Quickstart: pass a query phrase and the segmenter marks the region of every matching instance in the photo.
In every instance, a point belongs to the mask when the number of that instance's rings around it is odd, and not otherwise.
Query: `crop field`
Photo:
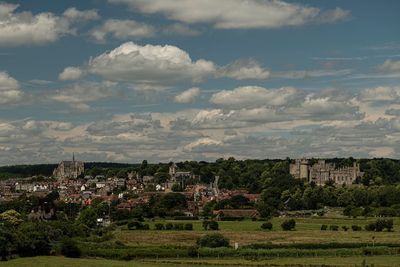
[[[246,220],[247,221],[223,221],[219,222],[219,232],[230,239],[232,244],[236,241],[240,245],[245,245],[259,243],[288,244],[299,243],[330,243],[334,242],[345,243],[367,243],[371,242],[380,243],[400,243],[400,218],[394,219],[394,232],[383,232],[351,231],[351,225],[358,225],[363,227],[367,224],[376,220],[372,218],[367,219],[361,218],[354,219],[350,218],[296,218],[296,231],[282,231],[280,225],[284,219],[282,218],[275,218],[271,221],[273,224],[273,231],[262,230],[260,227],[263,222]],[[202,229],[202,221],[159,221],[148,221],[151,230],[145,231],[131,231],[126,229],[126,227],[122,227],[115,231],[115,239],[123,242],[128,245],[137,246],[143,245],[150,246],[170,245],[185,246],[190,246],[195,244],[197,238],[207,232]],[[154,230],[154,223],[193,223],[194,231],[184,231],[164,230],[158,231]],[[322,224],[339,226],[339,231],[321,231],[320,229]],[[347,232],[340,228],[345,225],[350,228]]]
[[[0,266],[9,267],[29,267],[33,266],[48,267],[79,267],[83,266],[88,267],[169,267],[210,266],[224,266],[228,267],[233,266],[305,266],[335,266],[339,267],[352,266],[362,266],[363,261],[370,266],[373,264],[380,267],[391,267],[400,266],[400,256],[382,256],[360,257],[343,257],[339,258],[335,257],[291,258],[285,258],[256,261],[252,261],[240,259],[225,259],[221,260],[215,259],[201,259],[197,260],[189,259],[167,260],[154,260],[132,261],[120,261],[100,259],[72,259],[61,257],[55,257],[49,256],[47,257],[20,258],[5,262],[0,262]]]

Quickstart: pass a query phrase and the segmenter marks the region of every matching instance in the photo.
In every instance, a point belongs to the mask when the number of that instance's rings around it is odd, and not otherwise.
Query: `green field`
[[[169,267],[179,266],[181,267],[198,266],[269,266],[289,266],[293,265],[314,266],[322,265],[329,266],[361,266],[364,259],[367,264],[373,264],[376,266],[389,267],[400,266],[400,256],[382,256],[360,257],[347,257],[337,258],[333,257],[299,258],[291,258],[275,259],[259,261],[249,261],[241,259],[226,259],[222,260],[212,259],[191,260],[182,259],[178,260],[130,261],[118,261],[98,259],[70,259],[62,257],[50,257],[19,258],[6,262],[0,262],[0,266],[9,267],[29,267],[33,266],[48,267],[79,267],[83,266],[88,267]]]
[[[309,243],[329,243],[334,242],[347,243],[365,243],[372,242],[373,238],[375,243],[400,243],[400,218],[394,218],[394,232],[367,232],[366,230],[355,232],[350,229],[346,232],[341,229],[342,225],[351,228],[352,225],[358,225],[363,227],[367,224],[377,219],[371,218],[367,219],[363,218],[333,218],[318,217],[314,218],[296,218],[296,231],[281,231],[280,224],[286,219],[282,218],[276,218],[272,219],[273,227],[273,231],[266,231],[259,228],[263,222],[250,220],[237,222],[233,221],[225,221],[219,222],[220,232],[231,240],[231,243],[237,242],[241,245],[270,242],[274,244]],[[128,245],[136,246],[141,245],[151,246],[170,245],[189,246],[195,244],[197,238],[207,232],[202,229],[202,221],[159,221],[147,221],[151,229],[154,229],[154,224],[159,222],[164,223],[168,222],[175,223],[193,223],[194,231],[157,231],[153,230],[145,231],[128,231],[126,227],[122,227],[115,231],[115,239],[123,242]],[[321,224],[332,225],[337,225],[340,227],[339,231],[320,231]]]

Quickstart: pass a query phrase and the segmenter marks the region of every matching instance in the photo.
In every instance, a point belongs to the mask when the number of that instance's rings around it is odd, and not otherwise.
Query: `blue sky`
[[[49,1],[0,1],[0,165],[23,163],[55,162],[69,157],[74,151],[82,160],[127,162],[185,160],[214,160],[220,157],[252,158],[319,157],[351,156],[358,157],[400,157],[400,99],[400,34],[399,1],[360,1],[196,0],[117,0]]]

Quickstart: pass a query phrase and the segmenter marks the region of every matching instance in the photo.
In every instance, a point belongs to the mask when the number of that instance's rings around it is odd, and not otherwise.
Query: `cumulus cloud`
[[[224,67],[219,70],[218,76],[223,77],[227,77],[239,80],[252,79],[259,79],[261,80],[266,79],[270,76],[270,72],[262,68],[256,61],[252,60],[238,60]]]
[[[200,93],[200,89],[196,87],[192,88],[191,88],[179,94],[174,97],[174,101],[177,103],[193,103],[196,97],[198,97]]]
[[[87,67],[89,72],[103,77],[109,80],[151,85],[165,85],[186,82],[199,82],[206,77],[214,73],[215,69],[213,62],[202,59],[195,61],[192,60],[187,52],[177,47],[168,45],[163,46],[155,45],[149,45],[141,46],[131,42],[127,42],[109,52],[104,53],[90,60]]]
[[[257,86],[246,86],[244,87],[239,87],[232,90],[223,90],[219,92],[212,95],[210,102],[215,105],[230,108],[256,107],[264,105],[267,106],[281,106],[287,104],[289,100],[296,96],[299,91],[292,87],[285,87],[277,89],[269,89]]]
[[[224,144],[220,141],[211,139],[212,138],[201,138],[199,139],[194,141],[184,146],[184,151],[191,152],[216,152],[220,151],[223,145]]]
[[[396,61],[389,59],[382,64],[377,66],[377,70],[383,73],[400,73],[400,60],[398,61]]]
[[[373,88],[365,89],[360,92],[359,97],[358,97],[360,101],[371,102],[376,101],[397,102],[400,98],[400,87],[380,86]]]
[[[339,8],[323,11],[317,8],[276,0],[259,1],[255,0],[225,0],[213,1],[193,0],[195,1],[175,0],[108,0],[112,3],[122,3],[128,5],[132,10],[139,11],[148,14],[163,14],[169,19],[187,23],[208,23],[219,29],[239,29],[262,28],[278,28],[288,26],[297,26],[309,23],[331,23],[343,20],[348,18],[350,12]]]
[[[95,82],[91,82],[79,83],[67,88],[59,89],[49,95],[48,97],[53,100],[67,104],[75,110],[80,111],[89,111],[90,107],[87,103],[109,98],[120,96],[121,92],[117,86],[117,84],[112,82],[105,82],[107,81],[99,83]]]
[[[0,3],[0,46],[38,45],[54,42],[66,35],[75,33],[73,26],[76,22],[84,20],[93,19],[96,15],[95,11],[80,11],[74,8],[68,9],[61,17],[47,12],[35,14],[35,15],[30,12],[15,12],[19,5],[4,3]]]
[[[67,67],[59,74],[58,79],[61,80],[65,81],[66,80],[77,80],[82,76],[82,72],[81,69],[74,67]]]
[[[107,19],[102,25],[95,28],[91,30],[90,34],[96,41],[101,42],[106,41],[107,36],[111,35],[115,38],[123,40],[131,38],[137,38],[135,39],[150,37],[154,36],[157,30],[153,26],[142,23],[132,20]]]
[[[10,76],[5,72],[1,72],[0,70],[0,104],[13,104],[18,102],[22,100],[23,96],[23,92],[20,89],[20,87],[19,82]]]

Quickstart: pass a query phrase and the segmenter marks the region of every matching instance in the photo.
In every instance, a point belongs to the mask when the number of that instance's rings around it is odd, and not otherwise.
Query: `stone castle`
[[[346,167],[342,167],[338,168],[335,164],[331,163],[326,163],[325,160],[318,160],[318,162],[314,164],[310,164],[310,161],[307,159],[296,159],[294,164],[290,164],[290,174],[299,179],[304,179],[311,183],[312,181],[318,185],[325,185],[328,181],[332,181],[336,184],[344,184],[348,185],[353,183],[357,178],[363,176],[363,172],[360,171],[360,167],[358,163],[354,162],[352,166]]]
[[[84,162],[75,160],[75,156],[73,154],[73,158],[72,161],[61,161],[57,168],[53,171],[53,176],[58,179],[60,180],[69,179],[75,179],[79,177],[80,175],[84,173]]]

